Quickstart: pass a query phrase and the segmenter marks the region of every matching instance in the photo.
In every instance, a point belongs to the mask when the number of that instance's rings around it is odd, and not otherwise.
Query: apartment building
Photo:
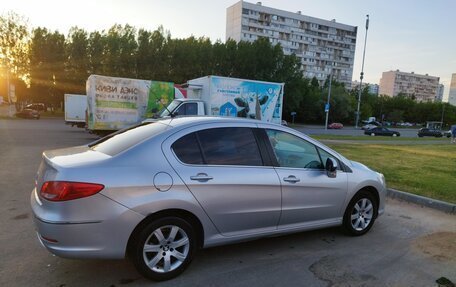
[[[378,84],[366,83],[363,82],[362,84],[362,88],[368,87],[368,90],[370,94],[377,95],[379,94],[379,86]],[[359,88],[360,82],[361,81],[353,81],[351,85],[351,90]]]
[[[435,98],[435,102],[442,102],[443,98],[444,90],[444,86],[443,84],[439,84],[437,91],[436,97]]]
[[[451,80],[449,93],[448,102],[449,103],[452,105],[456,106],[456,73],[454,73],[452,74],[452,78]]]
[[[331,73],[336,80],[345,83],[346,87],[351,87],[357,32],[357,27],[339,23],[334,20],[326,20],[303,15],[301,11],[291,12],[263,6],[260,1],[256,4],[240,1],[228,8],[226,16],[226,39],[232,39],[236,41],[254,41],[262,37],[267,38],[273,44],[280,44],[285,54],[289,55],[293,53],[301,60],[303,75],[308,78],[316,77],[320,83],[324,82]]]
[[[408,73],[397,70],[393,71],[383,72],[379,87],[379,94],[393,97],[398,95],[400,93],[413,98],[418,102],[429,101],[434,101],[438,92],[439,84],[439,77],[429,76],[428,74],[424,75],[416,74],[414,72]]]

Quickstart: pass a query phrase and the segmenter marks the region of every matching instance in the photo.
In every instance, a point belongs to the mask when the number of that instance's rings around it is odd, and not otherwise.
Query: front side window
[[[232,165],[255,166],[262,166],[263,162],[260,153],[253,131],[249,128],[214,128],[196,132],[201,145],[202,154],[206,164],[215,165]]]
[[[275,156],[280,167],[322,169],[324,167],[317,151],[316,146],[298,137],[291,134],[275,130],[266,130],[267,135],[272,147]]]

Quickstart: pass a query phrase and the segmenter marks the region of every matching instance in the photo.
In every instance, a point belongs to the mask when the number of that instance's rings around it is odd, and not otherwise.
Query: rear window
[[[158,123],[147,123],[141,124],[122,130],[107,136],[88,145],[93,150],[101,152],[105,154],[113,156],[118,154],[131,147],[143,141],[160,133],[165,130],[168,126],[164,124],[156,122]]]

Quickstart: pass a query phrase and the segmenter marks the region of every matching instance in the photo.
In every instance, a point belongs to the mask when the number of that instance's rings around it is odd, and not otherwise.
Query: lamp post
[[[331,68],[329,76],[329,86],[328,91],[327,102],[325,106],[326,117],[325,122],[325,130],[329,129],[328,128],[329,111],[330,107],[331,88],[332,84],[332,65]]]
[[[369,23],[369,15],[366,15],[366,30],[365,37],[363,54],[362,65],[362,69],[360,75],[360,84],[358,94],[358,100],[356,116],[355,128],[358,128],[359,117],[360,109],[361,95],[363,78],[364,74],[363,70],[364,68],[365,53],[367,40],[367,35]]]

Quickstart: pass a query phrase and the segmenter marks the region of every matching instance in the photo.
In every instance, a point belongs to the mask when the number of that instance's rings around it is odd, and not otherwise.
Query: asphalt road
[[[260,240],[246,243],[208,249],[200,252],[186,272],[176,279],[167,282],[153,283],[142,278],[127,260],[71,260],[55,257],[42,248],[35,235],[29,203],[34,177],[43,150],[88,143],[95,138],[82,130],[65,126],[62,120],[10,120],[0,119],[0,199],[2,203],[0,214],[0,286],[296,286],[437,286],[435,280],[443,276],[456,283],[456,217],[398,201],[388,200],[386,214],[379,218],[370,232],[363,237],[349,237],[334,228]]]
[[[355,126],[346,126],[342,129],[325,129],[324,126],[310,125],[295,125],[292,127],[306,134],[311,135],[323,135],[327,134],[336,135],[362,136],[364,136],[364,130],[361,130],[361,128],[355,129]],[[393,127],[388,129],[394,130],[400,132],[401,137],[417,138],[418,129],[408,128],[395,128]]]

